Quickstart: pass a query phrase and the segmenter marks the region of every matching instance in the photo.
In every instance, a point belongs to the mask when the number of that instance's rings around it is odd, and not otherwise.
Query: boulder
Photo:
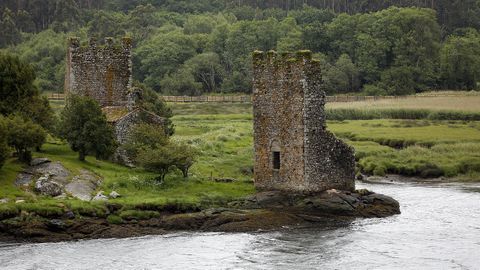
[[[4,204],[9,202],[9,199],[7,198],[3,198],[1,199],[0,200],[0,204]]]
[[[107,201],[108,199],[108,197],[104,195],[104,193],[105,192],[101,191],[99,192],[98,192],[96,196],[91,200],[94,201]]]
[[[34,175],[49,175],[50,180],[62,185],[64,185],[68,183],[70,179],[70,172],[59,162],[47,162],[49,163],[44,163],[36,166],[32,166],[27,169],[24,173],[26,173]]]
[[[47,228],[51,231],[57,232],[58,231],[62,231],[66,229],[67,228],[67,224],[62,220],[58,219],[54,219],[47,221],[46,226],[47,224]]]
[[[43,164],[52,162],[47,158],[34,158],[30,163],[31,166],[37,166]]]
[[[112,191],[109,195],[110,198],[115,199],[119,197],[121,197],[121,195],[115,191]]]
[[[33,180],[33,175],[29,173],[21,172],[23,173],[19,173],[16,178],[15,183],[16,186],[29,186],[30,184]]]
[[[75,176],[70,183],[65,186],[66,191],[74,197],[84,201],[88,201],[92,200],[92,194],[101,182],[99,177],[98,177],[89,171],[85,170],[81,170],[79,175]]]
[[[49,175],[43,175],[45,176],[39,178],[35,183],[35,190],[40,193],[40,194],[54,197],[58,196],[62,194],[63,190],[62,186],[56,182],[51,180]]]
[[[70,219],[75,219],[75,215],[74,212],[70,211],[67,211],[64,216],[65,218]]]

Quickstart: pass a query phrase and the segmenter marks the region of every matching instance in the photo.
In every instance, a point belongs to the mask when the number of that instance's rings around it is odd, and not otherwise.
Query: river
[[[374,184],[359,183],[356,187],[370,189],[393,197],[400,201],[402,214],[384,219],[359,219],[348,225],[317,229],[285,229],[273,232],[241,233],[176,233],[166,235],[124,239],[93,240],[74,242],[34,244],[0,244],[0,269],[163,269],[366,269],[480,269],[480,184],[414,184],[410,183]]]

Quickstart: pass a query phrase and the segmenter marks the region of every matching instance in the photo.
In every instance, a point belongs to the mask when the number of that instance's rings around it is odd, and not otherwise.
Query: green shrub
[[[87,217],[106,217],[106,214],[107,210],[105,206],[105,205],[99,203],[79,202],[76,201],[70,204],[70,206],[71,210],[79,215]]]
[[[107,217],[107,221],[111,224],[121,224],[123,223],[123,219],[119,216],[115,215],[110,215]]]
[[[377,176],[385,176],[386,174],[386,168],[382,166],[378,166],[373,169],[373,174]]]
[[[33,213],[39,216],[47,218],[56,218],[60,217],[64,215],[65,211],[62,207],[47,202],[45,203],[29,203],[19,204],[18,207],[21,210],[28,212]]]
[[[0,220],[2,220],[10,218],[17,216],[19,212],[18,208],[14,205],[12,204],[8,204],[10,205],[0,205]]]

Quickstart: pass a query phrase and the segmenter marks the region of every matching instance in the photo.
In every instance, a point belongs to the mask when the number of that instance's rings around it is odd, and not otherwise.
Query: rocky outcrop
[[[353,192],[333,190],[328,191],[313,195],[303,195],[274,191],[258,193],[244,200],[230,203],[230,205],[237,208],[252,209],[266,209],[296,213],[302,212],[319,216],[341,216],[364,217],[384,217],[400,213],[399,203],[391,197],[364,190]]]
[[[73,197],[84,201],[88,201],[92,200],[94,192],[101,183],[101,178],[88,170],[80,170],[79,175],[74,175],[59,162],[52,162],[46,158],[36,158],[31,161],[31,166],[27,168],[22,172],[18,174],[14,185],[28,189],[33,188],[34,191],[42,195],[54,197],[71,195]]]
[[[124,219],[119,218],[122,214],[122,206],[105,202],[108,209],[106,216],[98,217],[93,216],[77,218],[75,214],[69,210],[54,216],[40,217],[24,212],[23,215],[29,215],[29,219],[7,216],[8,219],[0,220],[0,240],[27,239],[31,241],[46,242],[96,238],[129,237],[151,234],[160,234],[170,231],[188,230],[203,231],[241,232],[264,230],[276,230],[288,228],[309,227],[321,227],[344,226],[349,224],[358,217],[384,217],[400,213],[399,203],[390,197],[363,190],[352,192],[329,190],[329,191],[313,195],[296,195],[277,192],[264,192],[256,194],[247,198],[229,203],[227,207],[202,210],[202,211],[179,213],[175,210],[170,211],[162,210],[145,219],[135,215]],[[114,215],[118,220],[113,224],[108,222],[108,215]],[[107,197],[101,193],[97,196]]]
[[[80,174],[73,177],[72,181],[65,186],[65,190],[74,197],[84,201],[88,201],[92,200],[92,194],[97,188],[101,182],[100,178],[91,172],[86,170],[80,170]]]
[[[47,174],[37,179],[35,183],[35,191],[39,192],[42,195],[50,196],[55,197],[61,195],[63,191],[63,187],[58,183],[54,181],[50,180],[50,176]]]

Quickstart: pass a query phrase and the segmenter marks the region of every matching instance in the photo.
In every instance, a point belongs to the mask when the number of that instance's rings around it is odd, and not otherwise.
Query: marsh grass
[[[51,138],[42,148],[42,153],[34,153],[35,157],[47,157],[54,161],[59,161],[74,174],[85,168],[102,177],[104,183],[97,189],[108,193],[115,189],[122,197],[108,201],[119,206],[118,212],[111,214],[105,202],[84,202],[73,199],[58,200],[39,196],[14,186],[15,177],[23,165],[10,158],[0,172],[0,198],[10,198],[10,203],[0,205],[0,219],[16,216],[23,211],[47,218],[63,215],[67,211],[72,211],[79,216],[108,217],[111,223],[123,222],[123,218],[135,218],[140,219],[155,216],[152,212],[172,211],[177,212],[188,212],[215,206],[222,206],[231,201],[254,193],[253,178],[253,124],[250,104],[173,104],[173,109],[179,114],[172,118],[177,130],[172,140],[186,143],[196,148],[200,153],[188,179],[184,179],[179,172],[174,171],[161,183],[155,181],[155,175],[138,168],[132,169],[90,157],[84,162],[80,162],[76,153],[61,141]],[[346,118],[369,118],[372,110],[358,107],[354,112],[338,111],[345,115],[338,120],[328,122],[328,128],[355,148],[358,166],[364,173],[382,175],[386,173],[395,173],[427,177],[440,176],[452,177],[465,181],[480,181],[480,123],[464,116],[476,114],[475,110],[465,113],[460,111],[434,112],[424,108],[385,110],[375,112],[375,118],[402,118],[402,120],[387,119],[367,120],[342,120]],[[220,178],[236,179],[232,183],[215,182]],[[23,199],[26,203],[14,204],[15,199]],[[462,117],[463,121],[449,120]],[[358,117],[358,113],[366,115]],[[432,112],[438,116],[432,117]]]
[[[460,177],[467,180],[477,177],[480,172],[480,143],[456,143],[454,144],[439,144],[429,148],[414,146],[397,151],[381,152],[360,159],[359,165],[364,172],[381,176],[390,173],[412,176],[431,177],[437,177],[441,176],[452,177]]]
[[[327,109],[349,109],[372,110],[397,110],[401,109],[406,110],[418,110],[441,111],[480,112],[480,94],[472,95],[441,96],[439,93],[436,97],[429,93],[429,96],[424,96],[390,99],[381,99],[374,101],[342,102],[335,102],[327,103]]]

